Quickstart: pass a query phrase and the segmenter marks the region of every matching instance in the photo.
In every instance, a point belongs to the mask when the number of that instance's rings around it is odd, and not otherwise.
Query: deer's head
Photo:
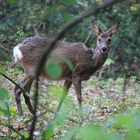
[[[102,53],[108,53],[109,50],[111,45],[111,37],[113,33],[117,32],[117,31],[119,27],[120,22],[119,24],[119,22],[112,27],[105,31],[102,31],[97,25],[95,21],[92,21],[91,23],[91,27],[92,31],[96,34],[98,38],[97,39],[97,47],[101,54]]]

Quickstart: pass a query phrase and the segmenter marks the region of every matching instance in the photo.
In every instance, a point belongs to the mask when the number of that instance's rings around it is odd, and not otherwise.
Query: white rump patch
[[[13,51],[14,61],[16,62],[20,61],[23,57],[22,53],[19,48],[20,46],[20,44],[18,45],[15,47],[14,47]]]

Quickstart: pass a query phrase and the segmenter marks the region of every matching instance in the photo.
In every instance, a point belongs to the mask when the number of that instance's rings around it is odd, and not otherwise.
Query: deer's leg
[[[81,87],[81,80],[79,76],[74,76],[76,77],[73,77],[72,81],[75,89],[78,102],[79,106],[79,113],[82,121],[83,121],[83,117],[82,104],[82,100]]]
[[[26,92],[27,90],[27,93],[30,93],[30,89],[34,79],[32,78],[34,77],[27,77],[27,78],[24,84],[24,87],[23,87]],[[25,101],[25,102],[27,105],[31,113],[33,114],[33,110],[34,111],[29,97],[27,95],[23,94]]]
[[[21,89],[17,86],[15,86],[14,91],[16,103],[19,116],[22,116],[23,114],[21,103],[20,96],[22,92],[22,89]],[[20,87],[22,88],[22,84],[25,82],[26,78],[22,80],[19,84]]]
[[[63,88],[63,93],[62,93],[60,101],[56,111],[55,115],[54,119],[55,118],[60,109],[62,104],[66,97],[69,89],[71,87],[72,81],[66,80],[65,81]]]
[[[21,103],[20,96],[23,91],[22,90],[22,89],[21,89],[17,86],[16,86],[14,91],[16,100],[17,108],[19,115],[20,116],[24,115],[23,114]],[[29,93],[31,85],[33,81],[33,78],[29,76],[25,78],[19,83],[21,84],[19,84],[21,88]],[[33,109],[29,98],[27,95],[23,94],[25,101],[25,102],[28,106],[29,109],[31,113],[33,113]]]

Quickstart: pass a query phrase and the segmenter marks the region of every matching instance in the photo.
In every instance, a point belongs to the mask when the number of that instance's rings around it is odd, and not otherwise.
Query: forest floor
[[[99,123],[103,123],[110,118],[120,113],[127,112],[132,112],[140,110],[140,82],[136,81],[136,77],[132,76],[127,82],[125,86],[124,82],[124,78],[120,77],[115,79],[110,78],[106,79],[99,79],[98,77],[92,76],[90,80],[82,83],[83,109],[84,119],[84,123],[94,122],[95,124]],[[39,86],[39,104],[37,113],[39,117],[38,116],[38,121],[36,126],[36,130],[34,134],[36,138],[44,131],[48,124],[48,123],[53,122],[54,113],[56,109],[60,99],[62,88],[63,82],[55,82],[44,80],[45,81],[40,81]],[[17,113],[15,99],[13,91],[14,86],[11,82],[4,78],[5,77],[0,76],[0,86],[4,87],[4,88],[8,89],[9,95],[8,99],[7,99],[6,103],[8,103],[8,107],[10,112],[10,118],[3,114],[0,115],[0,123],[1,121],[0,130],[0,137],[3,137],[9,134],[14,137],[15,133],[7,127],[6,128],[7,121],[12,125],[14,129],[20,132],[26,136],[28,133],[31,124],[32,116],[26,106],[22,95],[21,98],[24,115],[23,117],[19,118]],[[72,86],[69,92],[68,96],[61,109],[60,113],[61,115],[56,118],[57,125],[55,129],[55,133],[52,139],[54,140],[64,136],[67,131],[75,126],[80,119],[78,112],[78,105],[73,86]],[[14,81],[18,82],[24,75],[22,71],[16,68],[7,69],[6,74]],[[31,90],[31,96],[34,92],[34,85]],[[66,118],[70,118],[76,121],[71,121],[71,120]]]

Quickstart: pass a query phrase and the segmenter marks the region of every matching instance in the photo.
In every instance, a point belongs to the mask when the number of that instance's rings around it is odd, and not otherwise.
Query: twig
[[[15,82],[9,77],[3,73],[0,72],[0,76],[1,75],[7,79],[19,88],[24,92],[28,92],[26,91]]]

